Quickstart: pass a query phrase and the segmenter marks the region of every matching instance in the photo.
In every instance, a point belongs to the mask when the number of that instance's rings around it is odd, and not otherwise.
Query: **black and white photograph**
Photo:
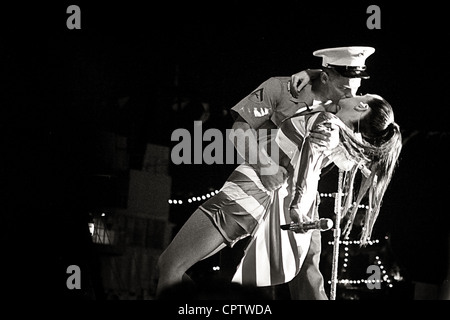
[[[1,5],[0,74],[2,78],[0,178],[3,301],[54,301],[71,302],[132,300],[149,301],[148,310],[169,304],[163,315],[213,317],[244,315],[280,315],[283,308],[297,308],[299,301],[321,300],[382,301],[450,300],[450,214],[448,198],[450,176],[446,160],[450,144],[450,113],[447,101],[447,13],[443,2],[299,1],[251,2],[237,1],[179,2],[107,1],[39,2]]]

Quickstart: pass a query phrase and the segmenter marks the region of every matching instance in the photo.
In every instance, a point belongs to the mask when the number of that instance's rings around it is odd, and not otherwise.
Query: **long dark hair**
[[[349,236],[361,201],[367,198],[369,208],[366,213],[360,239],[361,245],[365,245],[370,239],[375,222],[378,216],[384,195],[397,165],[402,146],[402,137],[399,125],[395,123],[393,110],[390,104],[380,96],[374,95],[368,102],[371,110],[365,117],[361,119],[353,126],[359,130],[363,139],[357,139],[352,131],[347,128],[340,130],[341,139],[345,148],[353,158],[357,159],[358,165],[345,173],[343,184],[344,195],[343,202],[343,215],[347,220],[343,232],[344,236]],[[354,193],[354,180],[358,170],[362,171],[360,186],[358,192]]]

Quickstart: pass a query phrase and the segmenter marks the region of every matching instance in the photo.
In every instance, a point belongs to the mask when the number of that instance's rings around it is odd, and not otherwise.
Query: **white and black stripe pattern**
[[[290,223],[289,208],[300,171],[316,175],[320,173],[321,163],[317,157],[311,157],[310,149],[305,142],[307,134],[317,119],[319,112],[303,117],[295,117],[284,122],[278,131],[274,140],[279,147],[279,157],[288,157],[289,161],[288,167],[289,177],[285,184],[278,190],[270,192],[263,186],[259,176],[249,164],[242,164],[235,169],[217,195],[210,199],[200,206],[201,210],[208,214],[230,246],[245,237],[251,236],[252,238],[246,248],[245,253],[232,280],[239,283],[260,286],[269,286],[289,282],[298,273],[308,251],[311,239],[311,233],[298,234],[281,230],[280,225]],[[317,180],[316,176],[309,180],[300,176],[303,180],[299,182],[305,192],[302,196],[304,215],[304,220],[312,220],[317,215],[316,208]]]
[[[317,169],[318,158],[311,158],[309,154],[310,150],[305,147],[304,143],[307,132],[313,125],[319,114],[314,114],[308,123],[308,129],[305,124],[305,116],[287,120],[281,127],[275,140],[279,146],[282,153],[291,159],[289,169],[291,173],[290,178],[282,188],[274,192],[267,217],[259,225],[252,239],[249,243],[232,281],[243,284],[258,286],[271,286],[288,282],[296,276],[300,269],[308,251],[311,240],[311,233],[294,233],[281,230],[280,225],[290,223],[289,208],[292,198],[293,187],[297,182],[300,167],[306,172],[313,166]],[[312,220],[317,214],[317,200],[316,196],[317,190],[317,182],[310,179],[308,189],[304,181],[300,182],[308,193],[303,195],[304,202],[307,207],[305,219]]]

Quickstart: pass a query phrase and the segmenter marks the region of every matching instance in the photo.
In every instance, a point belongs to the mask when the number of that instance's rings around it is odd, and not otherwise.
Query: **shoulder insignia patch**
[[[254,102],[259,103],[263,102],[263,88],[261,88],[257,90],[250,94],[249,99]]]

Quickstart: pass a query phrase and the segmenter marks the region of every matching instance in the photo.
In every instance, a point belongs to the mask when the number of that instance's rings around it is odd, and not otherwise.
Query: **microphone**
[[[333,222],[331,219],[325,218],[321,218],[320,220],[312,221],[313,222],[297,223],[293,223],[282,225],[280,226],[282,230],[288,230],[292,231],[297,232],[305,231],[313,229],[318,229],[321,231],[325,231],[331,229],[333,226]]]

